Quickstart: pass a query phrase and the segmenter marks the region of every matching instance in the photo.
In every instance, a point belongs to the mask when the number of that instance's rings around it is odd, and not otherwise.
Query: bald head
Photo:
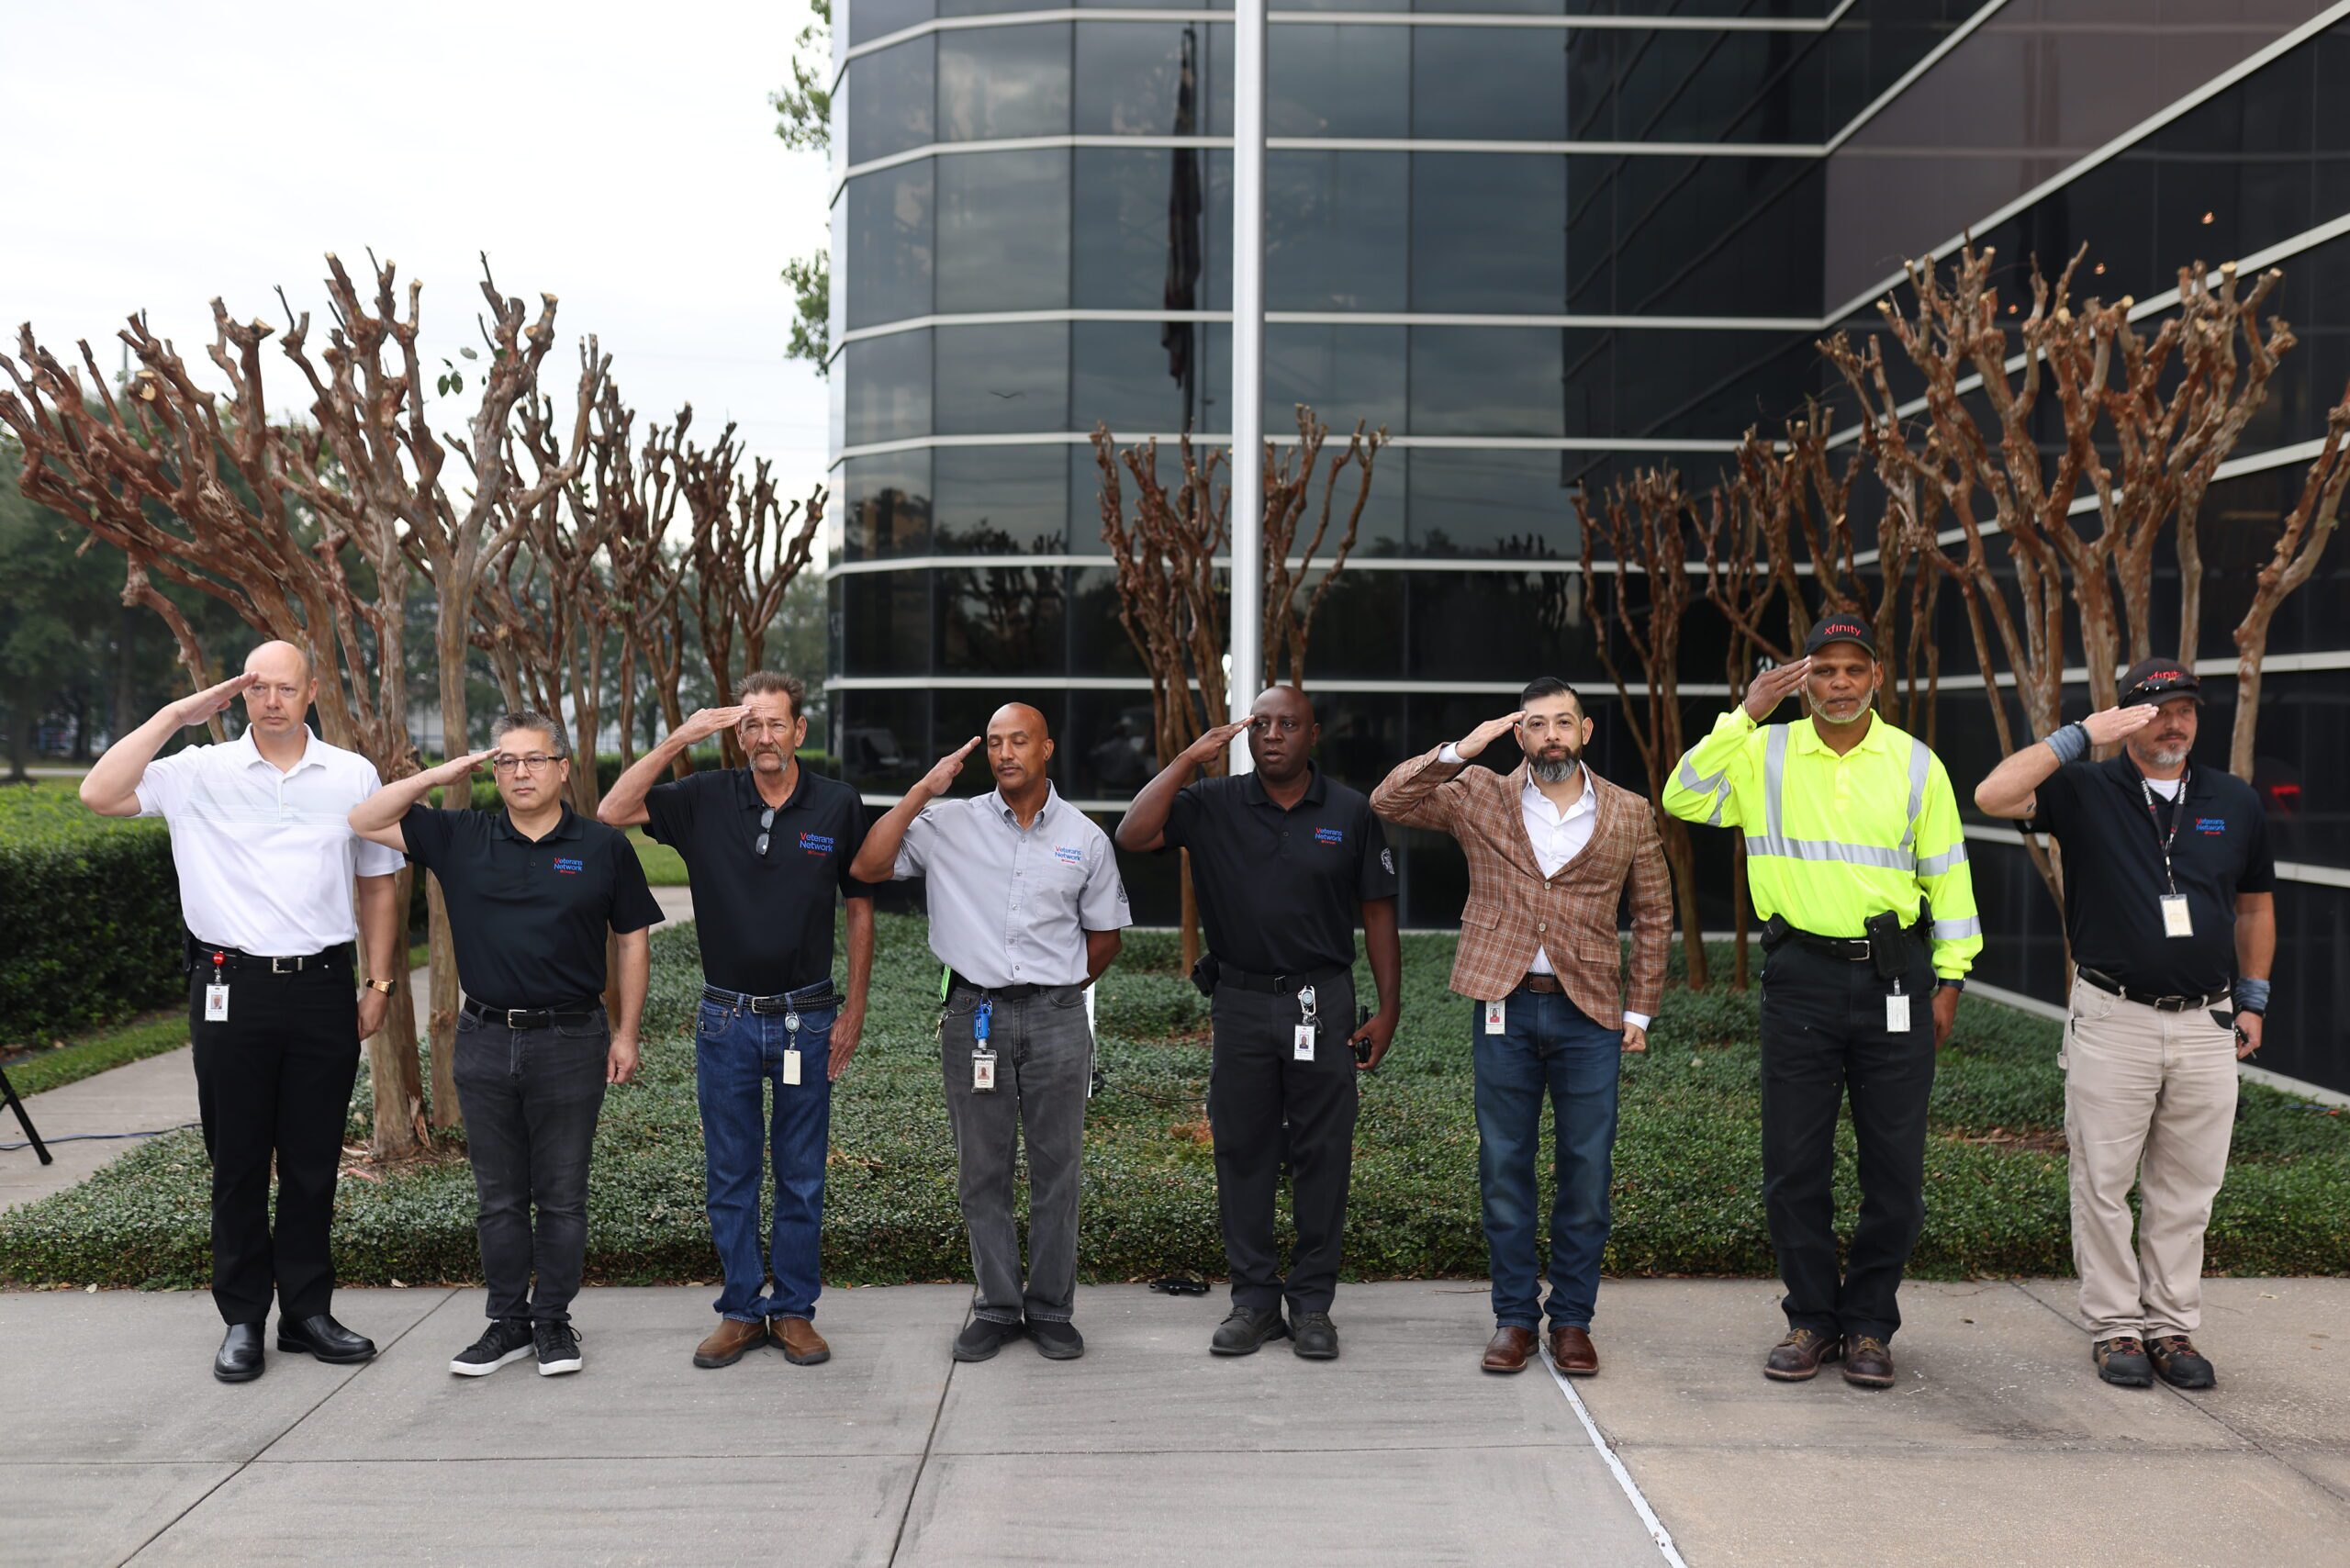
[[[987,731],[991,736],[1001,727],[1024,730],[1034,734],[1041,738],[1048,734],[1047,722],[1041,711],[1028,704],[1013,702],[1001,706],[990,717]]]
[[[1318,727],[1311,702],[1303,691],[1294,686],[1276,686],[1262,692],[1251,705],[1248,737],[1251,757],[1257,770],[1270,784],[1286,785],[1303,776],[1310,765],[1311,753],[1318,741]]]
[[[274,639],[253,649],[245,661],[244,670],[252,682],[242,693],[250,729],[264,742],[291,744],[297,737],[318,692],[310,661],[304,650],[288,642]]]
[[[1044,714],[1034,706],[1018,702],[1002,705],[991,715],[986,730],[985,744],[990,767],[999,790],[1008,801],[1024,801],[1038,797],[1048,788],[1048,767],[1055,749]]]
[[[258,645],[248,655],[243,667],[246,672],[254,674],[268,681],[307,685],[312,678],[312,666],[308,655],[297,644],[282,640],[272,640]]]

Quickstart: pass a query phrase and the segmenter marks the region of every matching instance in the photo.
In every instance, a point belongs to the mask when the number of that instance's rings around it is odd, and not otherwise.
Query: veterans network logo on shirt
[[[560,875],[578,875],[584,870],[584,862],[580,858],[571,857],[558,857],[553,861],[554,870]]]
[[[1332,827],[1322,827],[1315,830],[1314,839],[1318,843],[1335,846],[1342,844],[1344,839],[1344,834],[1342,829]]]
[[[804,832],[799,834],[799,845],[803,853],[811,857],[820,857],[830,856],[835,850],[835,840],[831,836]]]
[[[1063,863],[1075,867],[1082,867],[1084,863],[1084,854],[1082,849],[1075,846],[1062,846],[1055,847],[1053,852],[1056,857]]]
[[[2223,818],[2206,818],[2196,819],[2196,831],[2199,834],[2209,835],[2216,835],[2223,833],[2226,825]]]

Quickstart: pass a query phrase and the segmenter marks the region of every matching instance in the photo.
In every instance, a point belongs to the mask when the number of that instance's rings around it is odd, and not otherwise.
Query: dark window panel
[[[1207,193],[1203,181],[1205,153],[1167,149],[1080,148],[1074,152],[1073,304],[1081,308],[1160,308],[1188,289],[1187,309],[1211,309],[1201,247],[1207,220]]]
[[[1414,0],[1408,8],[1420,13],[1455,13],[1557,16],[1566,12],[1561,0]],[[1576,10],[1604,10],[1606,6],[1577,4]]]
[[[1425,139],[1561,140],[1567,135],[1567,31],[1551,28],[1421,27],[1407,29],[1412,35],[1412,88],[1410,97],[1412,135]]]
[[[1308,689],[1315,680],[1393,679],[1405,677],[1404,625],[1406,574],[1393,570],[1348,569],[1331,581],[1309,626],[1304,667]],[[1325,575],[1318,564],[1292,592],[1292,604],[1302,622]],[[1276,669],[1284,683],[1294,679],[1286,647],[1276,651]],[[1316,560],[1326,565],[1331,555],[1326,549]]]
[[[848,41],[853,47],[933,18],[934,11],[934,0],[857,0],[848,8]]]
[[[1404,12],[1413,9],[1408,0],[1284,0],[1280,9],[1286,11],[1388,12]],[[1278,32],[1280,28],[1270,29]]]
[[[1314,756],[1315,764],[1331,777],[1367,793],[1410,751],[1404,735],[1404,699],[1393,694],[1308,689],[1321,736]]]
[[[1067,428],[1069,329],[1065,321],[942,328],[937,330],[936,419],[941,434],[1050,431]]]
[[[1292,151],[1267,153],[1266,296],[1269,309],[1397,311],[1406,308],[1409,230],[1406,200],[1400,199],[1408,180],[1407,156],[1401,153]]]
[[[938,35],[938,134],[941,140],[971,140],[1064,134],[1070,129],[1070,27],[1064,23],[957,30]]]
[[[1269,429],[1286,425],[1294,404],[1307,404],[1333,428],[1350,428],[1360,419],[1371,428],[1386,427],[1393,435],[1405,432],[1405,329],[1393,327],[1273,324],[1265,328],[1265,406]]]
[[[927,159],[850,179],[845,195],[847,263],[844,277],[848,327],[854,329],[930,314],[933,308],[934,160]]]
[[[1205,239],[1205,273],[1202,308],[1213,310],[1230,310],[1232,299],[1231,219],[1232,208],[1232,156],[1228,151],[1211,150],[1203,153],[1206,187],[1203,214]]]
[[[1551,328],[1423,327],[1411,328],[1411,431],[1415,434],[1557,436],[1566,433],[1562,400],[1562,331]]]
[[[1411,92],[1410,60],[1414,28],[1393,26],[1286,25],[1268,28],[1267,134],[1276,136],[1400,137],[1410,134]]]
[[[929,573],[895,570],[852,574],[844,578],[842,590],[844,675],[853,676],[923,675],[931,672],[931,614]]]
[[[1119,321],[1079,321],[1071,329],[1071,414],[1076,429],[1090,432],[1098,422],[1124,438],[1181,431],[1185,425],[1186,395],[1193,390],[1176,373],[1188,364],[1187,379],[1200,374],[1187,344],[1197,341],[1197,324]]]
[[[836,373],[844,377],[845,397],[845,440],[851,446],[930,434],[932,419],[930,330],[919,330],[855,342],[845,346]]]
[[[1570,181],[1604,180],[1614,187],[1607,193],[1573,190],[1574,202],[1606,200],[1616,217],[1612,256],[1616,313],[1709,316],[1816,316],[1821,309],[1827,181],[1816,160],[1712,157],[1579,158],[1571,162]]]
[[[1230,24],[1215,24],[1209,28],[1206,114],[1206,134],[1217,136],[1233,135],[1234,28]]]
[[[1075,29],[1076,80],[1075,129],[1080,134],[1169,136],[1206,134],[1209,62],[1205,21],[1194,22],[1080,22]],[[1183,62],[1189,56],[1194,74],[1192,99],[1187,111],[1181,95]]]
[[[1073,568],[1069,575],[1072,605],[1069,666],[1074,673],[1102,677],[1143,676],[1147,674],[1119,618],[1120,601],[1113,569],[1107,566],[1098,568]],[[1147,687],[1141,696],[1147,701]]]
[[[1065,600],[1060,567],[990,566],[937,572],[938,645],[941,672],[960,675],[1000,673],[1013,675],[1061,674],[1067,669]]]
[[[1773,32],[1584,29],[1568,34],[1570,135],[1576,140],[1809,143],[1822,140],[1831,129],[1824,117],[1830,57],[1816,35]]]
[[[938,218],[937,308],[942,312],[1058,308],[1068,305],[1070,242],[1070,166],[1068,150],[960,154],[937,159]]]
[[[847,690],[833,693],[836,714],[834,745],[844,780],[861,790],[895,796],[903,793],[936,759],[928,750],[928,692],[918,690]],[[868,819],[879,813],[869,809]]]
[[[845,558],[854,560],[923,553],[930,546],[932,453],[920,449],[848,460],[844,465],[842,486],[846,521],[843,551]]]
[[[1412,453],[1409,499],[1412,554],[1431,556],[1482,555],[1572,560],[1580,554],[1579,532],[1565,477],[1567,454],[1550,452],[1420,450]]]
[[[1348,516],[1360,494],[1362,504],[1352,556],[1394,557],[1405,553],[1405,504],[1412,452],[1391,444],[1374,454],[1368,493],[1362,491],[1362,470],[1359,465],[1348,463],[1332,485],[1332,468],[1337,455],[1344,452],[1353,432],[1352,421],[1325,420],[1330,429],[1310,490],[1306,514],[1298,527],[1292,559],[1307,547],[1327,495],[1330,520],[1315,559],[1330,560],[1343,536]],[[1268,409],[1269,431],[1288,439],[1296,429],[1292,409]],[[1300,448],[1289,443],[1278,449],[1278,462],[1293,463]]]
[[[1151,692],[1144,689],[1111,690],[1082,690],[1072,693],[1072,729],[1058,745],[1056,761],[1065,764],[1073,796],[1080,798],[1126,800],[1158,773]],[[1120,855],[1120,869],[1127,877],[1130,900],[1134,895],[1133,867],[1171,857]]]
[[[1580,576],[1571,572],[1444,572],[1422,573],[1412,582],[1409,603],[1410,669],[1418,680],[1522,680],[1536,673],[1554,673],[1588,689],[1601,672],[1584,621]]]
[[[935,36],[924,36],[900,43],[851,62],[846,74],[848,162],[856,165],[934,140]]]
[[[1563,308],[1566,263],[1566,160],[1552,156],[1420,153],[1411,155],[1411,305],[1416,311],[1555,314]]]
[[[1060,552],[1067,530],[1067,494],[1064,451],[1060,446],[1007,447],[942,447],[935,451],[934,548],[941,553],[984,554],[1031,554]]]

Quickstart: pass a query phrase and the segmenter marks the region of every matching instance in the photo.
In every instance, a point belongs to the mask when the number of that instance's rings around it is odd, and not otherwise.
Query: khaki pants
[[[2076,981],[2060,1064],[2066,1070],[2066,1131],[2070,1150],[2071,1220],[2082,1310],[2093,1336],[2191,1334],[2199,1327],[2205,1232],[2230,1149],[2239,1085],[2232,1028],[2201,1008],[2165,1013]],[[2142,1214],[2133,1254],[2128,1194],[2133,1182],[2140,1188]]]

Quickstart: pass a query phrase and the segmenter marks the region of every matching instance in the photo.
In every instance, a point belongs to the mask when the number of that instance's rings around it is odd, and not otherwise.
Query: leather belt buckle
[[[506,1026],[510,1030],[521,1030],[528,1025],[519,1021],[531,1016],[531,1010],[518,1009],[507,1009],[505,1014]]]
[[[281,974],[301,972],[307,960],[301,958],[271,957],[268,961],[272,974]]]

